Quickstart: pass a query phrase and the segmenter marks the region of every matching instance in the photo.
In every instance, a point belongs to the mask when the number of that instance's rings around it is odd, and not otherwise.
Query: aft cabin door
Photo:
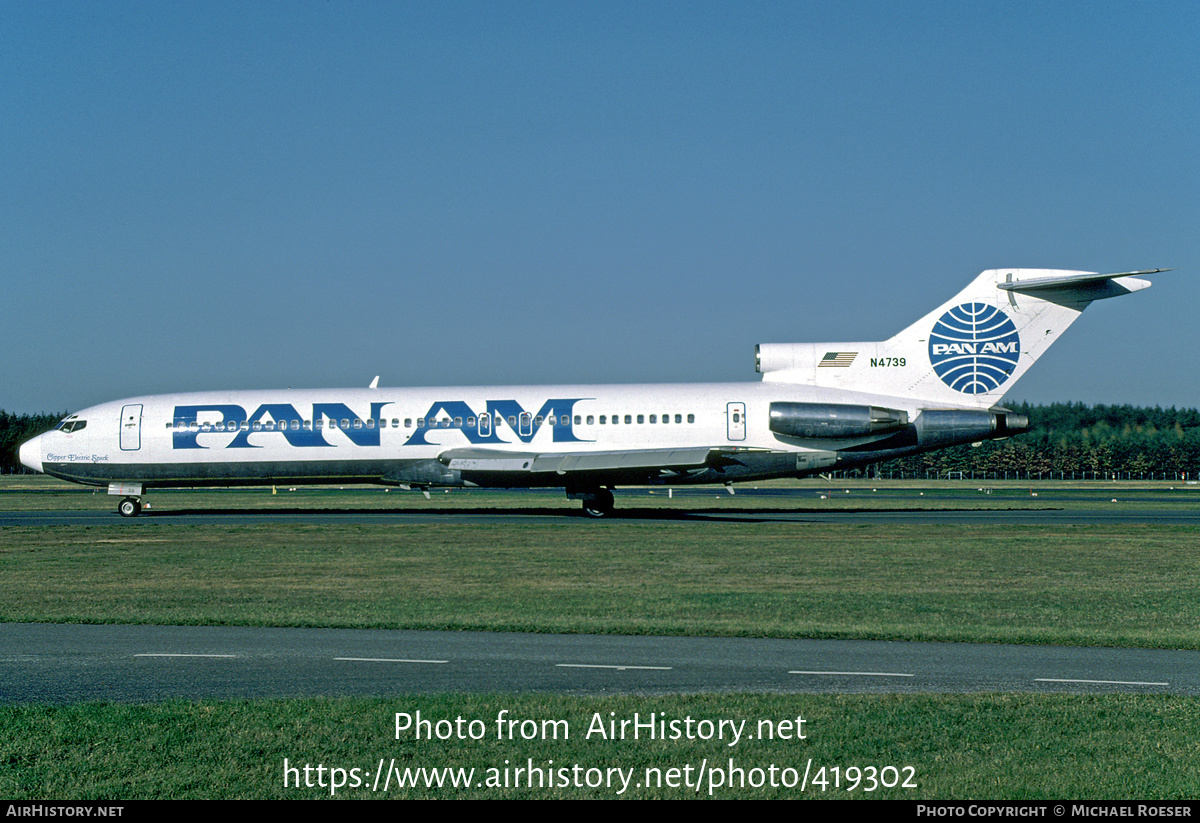
[[[140,429],[142,413],[142,404],[132,404],[123,406],[121,416],[120,443],[121,450],[138,450],[140,446]]]
[[[745,404],[741,402],[731,402],[727,404],[727,425],[728,439],[731,441],[744,441],[746,437],[745,410]]]

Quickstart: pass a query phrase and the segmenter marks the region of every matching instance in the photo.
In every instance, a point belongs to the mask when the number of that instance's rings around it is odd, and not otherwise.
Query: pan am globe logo
[[[967,394],[980,394],[994,391],[1009,378],[1019,359],[1020,345],[1018,332],[1012,320],[999,309],[985,303],[964,303],[945,312],[932,329],[929,341],[929,355],[932,366],[942,381],[952,389]]]

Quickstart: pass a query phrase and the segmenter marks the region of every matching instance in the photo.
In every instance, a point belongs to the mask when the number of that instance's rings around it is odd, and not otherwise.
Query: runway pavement
[[[980,691],[1200,693],[1200,651],[1184,651],[861,641],[607,636],[228,627],[0,624],[0,702],[149,701],[167,699],[404,694],[444,691],[551,691],[584,693],[734,691],[793,692],[969,692]],[[761,501],[722,499],[703,509],[657,505],[649,498],[620,499],[616,519],[695,526],[710,522],[794,522],[904,524],[1087,525],[1129,523],[1200,526],[1200,510],[1184,505],[1161,506],[1162,496],[1126,493],[1118,506],[1106,507],[1103,493],[1087,506],[1046,495],[1013,508],[969,509],[950,499],[940,508],[822,509],[811,501],[777,509],[764,508]],[[127,520],[110,511],[0,512],[0,526],[112,525],[134,529],[150,525],[380,523],[541,524],[588,528],[592,522],[571,510],[550,508],[316,509],[170,510],[164,507]]]
[[[1059,508],[1050,503],[1037,508],[987,509],[767,509],[751,506],[726,505],[709,510],[633,507],[618,509],[608,520],[654,523],[699,524],[715,522],[760,522],[930,525],[993,525],[1016,526],[1102,525],[1140,523],[1177,526],[1200,526],[1200,507],[1161,508],[1135,502],[1109,508]],[[573,510],[532,507],[528,508],[456,508],[403,510],[278,508],[224,510],[216,509],[166,509],[145,511],[136,518],[122,518],[114,511],[46,511],[0,512],[0,526],[88,526],[128,524],[129,529],[144,525],[257,525],[266,523],[315,525],[328,524],[402,524],[433,523],[469,525],[569,525],[585,529],[592,520]]]
[[[0,703],[32,703],[336,696],[383,696],[450,691],[495,692],[633,693],[638,694],[742,691],[780,693],[1027,692],[1200,694],[1200,651],[829,640],[665,637],[231,627],[47,624],[0,624]]]

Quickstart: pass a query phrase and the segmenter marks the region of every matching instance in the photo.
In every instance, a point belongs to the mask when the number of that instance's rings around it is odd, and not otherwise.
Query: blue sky
[[[53,412],[139,394],[201,389],[364,386],[378,373],[384,386],[583,382],[753,381],[755,343],[885,339],[950,297],[982,269],[1015,266],[1111,271],[1175,266],[1148,291],[1094,305],[1009,395],[1009,399],[1200,406],[1197,251],[1200,221],[1200,3],[859,3],[545,2],[45,3],[0,3],[0,275],[3,279],[0,409]]]

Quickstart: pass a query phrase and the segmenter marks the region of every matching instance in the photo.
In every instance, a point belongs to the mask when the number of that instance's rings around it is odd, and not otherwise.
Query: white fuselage
[[[84,483],[138,482],[153,486],[265,482],[406,482],[402,466],[437,459],[450,451],[470,449],[521,454],[588,453],[727,447],[730,451],[821,452],[845,448],[849,442],[798,441],[768,429],[768,408],[775,401],[881,404],[917,415],[915,401],[791,384],[726,383],[714,384],[575,385],[205,392],[137,397],[94,406],[71,416],[84,427],[47,432],[22,447],[21,461],[47,473]],[[562,477],[534,478],[497,477],[496,485],[568,485]]]

